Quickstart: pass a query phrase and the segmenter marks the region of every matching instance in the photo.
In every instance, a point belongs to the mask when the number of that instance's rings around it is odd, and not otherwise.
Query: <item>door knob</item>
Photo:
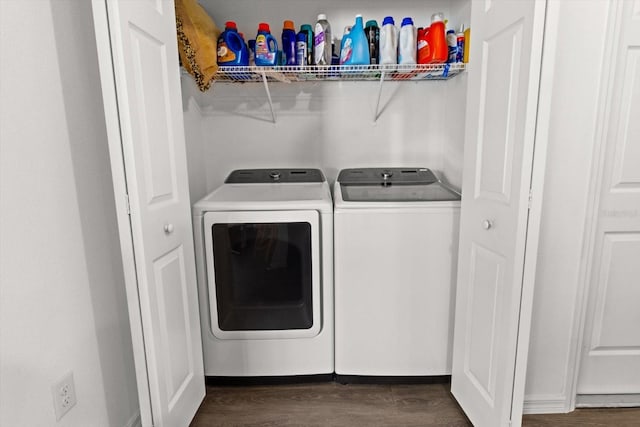
[[[485,219],[482,224],[482,225],[485,230],[489,230],[493,226],[493,222],[489,220]]]
[[[164,231],[166,234],[170,234],[174,231],[174,227],[173,224],[169,223],[164,225]]]

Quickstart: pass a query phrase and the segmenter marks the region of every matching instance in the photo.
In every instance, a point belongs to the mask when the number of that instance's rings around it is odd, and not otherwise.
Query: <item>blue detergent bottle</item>
[[[297,60],[296,34],[295,29],[294,22],[290,20],[285,20],[283,25],[282,38],[282,46],[284,65],[294,66],[298,65]]]
[[[370,61],[368,43],[364,29],[362,15],[356,15],[356,20],[349,33],[344,36],[341,44],[340,65],[369,65]]]
[[[278,45],[276,39],[270,34],[270,28],[268,23],[260,23],[255,43],[255,60],[256,66],[273,66],[277,65],[278,54]]]
[[[232,21],[225,22],[225,29],[217,40],[217,64],[222,67],[227,66],[249,66],[249,54],[247,46],[240,34],[238,33],[236,23]]]

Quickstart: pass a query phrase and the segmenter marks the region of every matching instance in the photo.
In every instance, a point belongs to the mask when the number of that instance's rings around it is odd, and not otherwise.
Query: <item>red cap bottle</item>
[[[264,23],[259,23],[258,32],[263,32],[270,33],[270,27],[268,23],[266,23],[262,22]]]

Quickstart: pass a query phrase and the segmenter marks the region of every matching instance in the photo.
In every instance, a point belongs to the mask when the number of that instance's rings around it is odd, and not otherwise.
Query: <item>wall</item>
[[[272,94],[277,116],[277,124],[269,122],[270,116],[263,89],[259,84],[246,87],[223,85],[216,87],[212,107],[205,113],[203,122],[208,188],[212,189],[220,185],[227,174],[234,168],[282,167],[320,167],[332,181],[341,168],[372,166],[427,166],[438,171],[442,170],[442,148],[448,137],[444,124],[444,109],[439,105],[445,96],[447,82],[387,83],[383,90],[383,112],[377,122],[373,123],[377,82],[331,82],[317,85],[292,84],[274,86]]]
[[[442,166],[444,178],[455,188],[462,188],[464,156],[465,123],[466,111],[466,100],[468,80],[468,73],[464,73],[448,82],[446,100],[444,104],[445,112],[445,124],[448,133],[448,137],[442,148]],[[471,3],[457,0],[450,3],[451,22],[458,24],[452,27],[459,31],[461,25],[469,27],[471,11]]]
[[[195,82],[191,76],[183,72],[181,78],[183,105],[185,138],[190,197],[191,204],[196,202],[208,193],[207,180],[207,166],[205,153],[206,153],[204,141],[202,113],[197,100],[203,96],[199,91]]]
[[[549,4],[548,17],[554,15],[554,22],[547,22],[547,34],[556,45],[555,55],[551,58],[547,49],[543,61],[554,61],[554,81],[551,90],[550,123],[540,240],[539,244],[532,326],[526,389],[526,412],[565,412],[570,409],[571,385],[573,380],[575,356],[573,352],[575,330],[580,327],[574,318],[577,300],[580,296],[581,283],[580,271],[592,159],[596,134],[596,125],[604,48],[603,36],[607,21],[609,2],[584,0],[567,2],[552,0]],[[589,31],[583,30],[588,21]],[[550,23],[558,27],[550,29]]]
[[[1,231],[0,346],[1,350],[0,426],[125,426],[136,421],[137,395],[112,190],[90,2],[64,1],[4,1],[0,2],[1,53],[1,128],[0,181]],[[51,386],[69,371],[73,371],[78,403],[58,424],[55,420]]]

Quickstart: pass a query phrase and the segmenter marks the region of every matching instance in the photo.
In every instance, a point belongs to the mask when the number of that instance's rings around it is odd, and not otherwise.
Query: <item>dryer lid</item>
[[[306,169],[275,168],[271,169],[244,169],[232,171],[225,181],[226,184],[252,183],[315,183],[324,182],[325,178],[322,172],[318,169]]]

